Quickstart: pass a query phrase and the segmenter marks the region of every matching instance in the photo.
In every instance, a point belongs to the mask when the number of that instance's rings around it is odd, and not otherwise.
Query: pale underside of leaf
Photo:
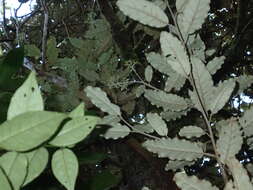
[[[103,133],[103,137],[107,139],[112,139],[116,140],[117,139],[126,137],[131,131],[127,126],[123,125],[119,124],[121,123],[115,123],[117,124],[112,124],[112,128],[111,126],[105,133],[104,135]]]
[[[122,12],[126,15],[133,19],[142,23],[143,24],[148,25],[152,27],[158,27],[156,28],[164,27],[169,24],[169,21],[167,16],[161,8],[153,3],[150,2],[145,0],[137,0],[139,1],[133,0],[118,0],[117,5]]]
[[[218,188],[214,186],[209,182],[203,179],[201,179],[201,180],[194,176],[187,176],[185,173],[181,172],[179,174],[179,172],[175,174],[174,179],[177,185],[183,190],[218,190]]]
[[[202,148],[195,143],[193,143],[189,141],[184,140],[180,140],[176,138],[172,139],[168,138],[162,138],[164,139],[154,140],[148,140],[143,143],[144,147],[151,152],[158,154],[159,157],[164,158],[169,158],[173,160],[182,160],[191,161],[196,159],[202,157],[203,153],[203,152]]]
[[[222,66],[224,62],[225,58],[226,57],[222,56],[220,57],[216,57],[212,59],[212,60],[208,62],[207,66],[207,70],[211,73],[210,74],[214,75],[219,69],[221,69]]]
[[[240,150],[243,142],[242,133],[240,129],[240,127],[238,123],[235,119],[230,119],[232,120],[228,120],[228,122],[223,122],[228,124],[226,125],[222,125],[221,128],[219,136],[219,138],[217,141],[217,151],[219,152],[221,161],[224,163],[232,157],[234,157]]]
[[[253,135],[253,109],[249,109],[245,111],[243,116],[239,119],[240,125],[243,127],[244,135],[248,137]]]
[[[89,86],[87,87],[86,87],[85,91],[88,97],[89,97],[93,104],[94,104],[103,111],[108,113],[112,115],[121,115],[120,108],[116,105],[112,103],[111,102],[104,91],[97,87],[93,87]]]
[[[168,132],[168,129],[166,124],[162,118],[156,113],[148,113],[147,116],[147,120],[150,124],[153,129],[161,136],[166,136]]]
[[[169,94],[162,91],[149,90],[145,90],[145,92],[144,96],[150,101],[152,105],[156,105],[158,107],[163,107],[165,111],[170,110],[175,111],[179,111],[184,110],[188,108],[188,105],[184,98],[181,97],[173,94]]]
[[[147,82],[151,82],[153,75],[153,71],[152,67],[148,65],[145,70],[145,78]]]
[[[205,134],[205,132],[200,127],[194,126],[186,126],[184,127],[179,131],[179,135],[183,137],[189,138],[189,139],[193,137],[199,137]]]
[[[165,169],[165,171],[167,171],[171,170],[175,172],[176,171],[180,169],[184,169],[185,166],[188,166],[193,164],[195,162],[190,161],[180,160],[168,160],[170,161],[166,164]]]
[[[160,41],[161,47],[163,54],[167,59],[167,62],[172,68],[174,70],[178,73],[187,78],[190,72],[190,64],[189,59],[187,55],[183,45],[182,44],[176,37],[171,34],[167,32],[161,32]]]

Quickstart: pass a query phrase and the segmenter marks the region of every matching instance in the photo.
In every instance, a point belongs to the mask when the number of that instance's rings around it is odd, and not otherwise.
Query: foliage
[[[103,111],[109,114],[110,118],[116,115],[122,120],[114,122],[103,137],[115,139],[124,137],[131,133],[138,133],[150,138],[142,144],[145,148],[163,158],[168,158],[172,161],[186,161],[186,164],[177,164],[178,168],[173,168],[174,171],[181,170],[183,166],[195,161],[202,157],[214,158],[217,162],[223,178],[223,182],[222,189],[252,189],[253,185],[246,171],[236,158],[236,154],[240,151],[244,139],[252,137],[252,109],[248,110],[240,119],[232,117],[226,120],[222,118],[218,122],[213,119],[216,114],[225,106],[229,99],[235,95],[235,84],[238,80],[237,78],[221,81],[217,84],[214,84],[212,77],[221,67],[225,57],[215,57],[210,60],[207,54],[204,43],[198,36],[198,32],[208,14],[210,1],[208,0],[185,1],[177,0],[176,5],[177,13],[173,14],[170,10],[174,23],[175,30],[171,32],[163,31],[160,34],[160,41],[162,54],[153,52],[146,55],[148,61],[154,69],[168,76],[168,82],[176,86],[159,89],[150,84],[153,73],[148,65],[146,69],[145,74],[145,89],[141,89],[144,96],[150,103],[158,108],[156,113],[147,113],[148,126],[152,128],[151,134],[138,128],[125,120],[120,109],[107,98],[105,92],[98,88],[89,86],[84,90],[93,103]],[[117,4],[119,8],[123,13],[131,18],[151,27],[162,28],[168,25],[168,19],[163,10],[155,4],[145,0],[137,1],[119,0]],[[178,135],[172,136],[167,133],[171,126],[167,125],[170,120],[180,118],[180,115],[185,115],[186,110],[195,109],[199,111],[204,122],[205,126],[195,124],[187,126],[183,126]],[[183,190],[190,189],[219,189],[205,179],[199,179],[195,176],[191,177],[187,176],[184,172],[176,172],[174,179],[178,186]],[[174,81],[172,77],[175,72],[181,81],[187,80],[189,83],[188,92],[182,97],[172,89],[180,89],[184,83],[179,84]],[[174,112],[178,113],[166,118],[167,124],[162,118],[164,114],[159,115],[168,111]],[[201,139],[203,135],[209,139],[205,144]],[[242,85],[238,88],[243,91],[247,86]],[[207,149],[207,145],[212,146],[211,150]],[[243,78],[248,78],[248,76],[240,76]],[[167,9],[171,10],[169,4]],[[246,183],[246,187],[241,186]]]

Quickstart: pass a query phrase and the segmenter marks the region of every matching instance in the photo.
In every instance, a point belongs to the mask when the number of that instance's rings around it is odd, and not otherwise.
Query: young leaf
[[[29,111],[40,111],[44,109],[44,105],[43,101],[36,79],[35,72],[31,72],[29,76],[21,87],[18,88],[12,98],[8,109],[7,118],[9,120],[18,115]]]
[[[75,144],[81,141],[89,135],[90,133],[95,127],[97,123],[98,117],[92,116],[83,116],[81,117],[76,117],[69,121],[64,125],[60,131],[49,143],[52,145],[60,147],[64,147]]]
[[[178,187],[179,187],[183,190],[214,190],[218,190],[218,188],[214,186],[209,182],[203,179],[201,179],[201,180],[194,176],[188,176],[184,173],[180,172],[179,174],[179,172],[175,174],[174,179]]]
[[[163,139],[155,140],[148,140],[143,143],[143,146],[149,150],[150,152],[157,153],[159,157],[163,158],[167,158],[167,157],[173,160],[183,160],[190,161],[195,160],[198,158],[202,157],[203,153],[203,152],[202,148],[195,143],[193,143],[189,141],[184,140],[180,140],[176,138],[172,139],[168,138],[161,138]]]
[[[112,124],[112,128],[111,126],[105,133],[104,135],[103,133],[103,137],[107,139],[112,139],[116,140],[117,139],[126,137],[131,131],[127,126],[123,125],[119,124],[121,123],[115,123],[117,124]]]
[[[172,68],[174,70],[178,73],[187,78],[189,73],[190,73],[190,64],[189,59],[184,48],[184,47],[180,41],[175,37],[171,34],[167,32],[161,32],[160,40],[161,46],[162,51],[164,56],[167,58],[167,62]]]
[[[201,60],[195,57],[192,57],[193,74],[194,82],[195,85],[198,92],[189,92],[191,99],[197,109],[202,112],[202,105],[203,105],[206,110],[211,110],[208,108],[212,105],[210,105],[210,100],[214,99],[212,98],[213,94],[209,92],[213,89],[213,82],[212,78],[210,74],[203,63],[202,64]],[[201,101],[202,104],[200,104],[199,99],[200,97]],[[198,96],[199,94],[199,98]]]
[[[187,1],[186,3],[184,2],[183,10],[181,14],[179,13],[177,20],[178,22],[179,27],[184,39],[187,40],[188,35],[193,33],[197,30],[200,29],[206,18],[208,14],[208,12],[210,8],[209,3],[210,5],[210,0],[195,0],[193,1]]]
[[[239,119],[240,124],[243,128],[243,131],[245,136],[248,137],[253,135],[253,126],[252,128],[253,122],[253,110],[251,106],[251,109],[249,109],[245,111],[243,116]]]
[[[20,188],[23,183],[27,173],[27,158],[22,154],[15,152],[10,152],[6,153],[0,157],[0,165],[3,170],[5,174],[8,178],[13,187],[14,190],[20,190]],[[2,185],[1,188],[2,190]]]
[[[98,107],[103,111],[108,113],[112,115],[121,115],[120,108],[116,105],[112,103],[111,102],[104,91],[103,92],[100,88],[88,86],[89,87],[86,87],[85,91],[88,97],[89,97],[93,104],[94,104]]]
[[[147,120],[150,124],[153,129],[161,136],[167,136],[168,130],[167,126],[163,119],[156,113],[148,113],[146,117],[147,117]]]
[[[186,126],[184,127],[179,131],[179,135],[183,137],[185,137],[189,139],[193,137],[199,137],[205,134],[205,132],[200,127],[194,126]]]
[[[9,181],[1,168],[0,169],[0,180],[1,188],[5,190],[12,190],[12,188],[9,182]]]
[[[222,66],[224,62],[225,58],[225,56],[220,56],[222,57],[216,57],[210,61],[208,63],[206,67],[210,74],[214,75],[219,69],[221,69]]]
[[[84,112],[85,106],[83,102],[81,103],[73,110],[69,113],[69,115],[71,118],[80,117],[84,116]]]
[[[47,149],[46,149],[43,147],[40,148],[35,150],[31,152],[30,152],[23,154],[27,157],[28,161],[28,171],[26,176],[25,181],[23,185],[24,186],[32,181],[36,178],[43,172],[47,165],[48,161],[49,154],[48,153]]]
[[[145,25],[148,25],[152,27],[156,27],[159,28],[164,27],[169,24],[168,18],[167,16],[160,7],[146,0],[137,0],[139,1],[133,0],[118,0],[117,5],[122,12],[126,15],[135,20],[140,22]]]
[[[188,108],[188,105],[184,98],[181,97],[173,94],[169,94],[162,91],[149,90],[145,90],[145,92],[144,96],[150,101],[152,105],[156,105],[158,107],[163,107],[165,111],[170,110],[175,111],[179,111],[184,110]]]
[[[67,115],[55,112],[41,111],[35,111],[31,112],[27,112],[19,115],[10,120],[7,121],[0,125],[0,147],[7,150],[20,151],[25,151],[29,150],[38,146],[47,140],[55,133],[58,128],[60,124],[67,116]]]
[[[222,125],[219,134],[219,138],[217,141],[217,151],[219,152],[221,161],[224,163],[230,159],[230,158],[235,156],[239,151],[241,148],[243,142],[242,133],[240,129],[240,127],[238,123],[235,119],[231,119],[226,122],[229,125]]]
[[[219,84],[218,87],[213,88],[213,91],[211,93],[213,94],[213,98],[210,102],[210,107],[209,105],[210,110],[212,113],[213,114],[217,113],[218,111],[222,109],[230,97],[232,92],[233,92],[235,86],[235,82],[232,80],[227,80]]]
[[[76,179],[78,174],[78,161],[75,154],[70,150],[68,149],[59,149],[53,154],[52,161],[52,170],[54,175],[61,184],[68,190],[74,190],[75,188]]]
[[[147,66],[145,70],[145,78],[147,82],[151,82],[153,75],[153,70],[151,66]]]
[[[234,157],[229,159],[227,164],[232,174],[234,182],[235,189],[238,190],[252,190],[253,188],[253,186],[250,180],[249,176],[247,172],[241,163]]]

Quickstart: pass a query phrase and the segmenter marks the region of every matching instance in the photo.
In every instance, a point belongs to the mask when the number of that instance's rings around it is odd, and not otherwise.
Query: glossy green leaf
[[[43,172],[46,167],[48,162],[49,154],[47,150],[43,147],[40,148],[35,150],[31,152],[30,152],[23,154],[27,157],[28,163],[28,172],[23,185],[24,186],[32,181],[36,178]]]
[[[163,54],[166,58],[167,62],[172,68],[175,71],[183,76],[187,78],[190,72],[190,68],[191,70],[189,59],[186,53],[186,51],[181,41],[179,41],[176,37],[171,34],[167,32],[162,32],[160,37],[160,41],[161,47]]]
[[[75,188],[76,179],[78,174],[78,161],[75,155],[71,150],[67,149],[59,149],[53,154],[52,161],[52,170],[54,175],[61,184],[68,190],[74,190]]]
[[[75,144],[81,141],[89,135],[90,133],[95,127],[97,123],[98,119],[98,117],[92,116],[84,116],[80,117],[76,117],[66,123],[62,128],[58,134],[54,137],[52,141],[49,142],[50,144],[55,146],[64,147]]]
[[[1,168],[0,169],[0,180],[1,188],[5,190],[12,190],[12,188],[8,180],[8,179]]]
[[[87,86],[89,87],[86,87],[85,91],[88,97],[89,97],[93,104],[94,104],[103,111],[108,113],[112,115],[121,115],[120,108],[116,105],[112,103],[111,102],[107,96],[107,94],[99,88],[95,87]]]
[[[140,22],[143,24],[148,25],[152,27],[158,27],[156,28],[164,27],[169,24],[168,18],[167,16],[160,7],[146,0],[137,0],[139,1],[133,0],[117,0],[117,4],[119,8],[123,13],[131,18]]]
[[[15,190],[19,190],[23,183],[27,174],[27,168],[28,162],[26,156],[23,154],[15,152],[10,152],[6,153],[0,157],[0,165],[2,168],[6,176],[7,176],[11,183],[14,189]]]
[[[44,109],[44,105],[42,97],[36,79],[35,72],[31,72],[31,73],[27,79],[22,86],[17,89],[11,100],[8,110],[7,119],[9,120],[20,114],[31,111],[41,111]]]
[[[34,111],[32,112],[28,112],[17,116],[12,119],[7,121],[0,125],[0,147],[7,150],[22,151],[29,150],[38,146],[43,143],[47,140],[55,133],[58,128],[60,124],[67,116],[67,115],[55,112],[41,111]]]

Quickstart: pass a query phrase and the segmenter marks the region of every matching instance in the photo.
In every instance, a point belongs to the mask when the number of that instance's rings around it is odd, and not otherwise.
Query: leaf
[[[100,120],[99,121],[97,124],[98,125],[110,125],[114,123],[114,124],[120,122],[120,118],[118,116],[112,115],[108,115],[106,116],[105,116]]]
[[[6,176],[1,168],[0,169],[0,180],[1,188],[5,190],[12,190],[12,188]]]
[[[81,103],[73,110],[69,113],[69,116],[72,118],[80,117],[84,116],[84,112],[85,106],[83,102]]]
[[[40,148],[35,150],[31,152],[30,152],[23,154],[27,157],[28,163],[28,170],[23,186],[24,186],[32,181],[36,178],[43,172],[47,165],[49,156],[47,149],[46,149],[43,147]]]
[[[201,40],[200,35],[190,35],[188,40],[189,41],[187,42],[191,44],[189,45],[191,50],[192,51],[194,56],[199,58],[201,60],[205,60],[205,51],[206,47],[204,42]]]
[[[188,108],[188,105],[184,98],[181,97],[173,94],[169,94],[162,91],[150,90],[145,90],[145,92],[144,96],[150,101],[152,105],[156,105],[158,107],[164,107],[162,108],[166,111],[168,110],[177,111],[184,110]]]
[[[232,174],[234,182],[235,189],[238,190],[252,190],[253,188],[253,186],[247,173],[247,172],[241,163],[234,157],[229,159],[227,164]]]
[[[134,125],[133,130],[133,131],[139,133],[137,132],[148,133],[153,133],[154,131],[154,130],[150,124],[149,123],[147,124],[140,124]]]
[[[59,149],[53,154],[52,161],[52,170],[54,175],[61,184],[68,190],[74,190],[75,188],[76,179],[78,174],[78,161],[75,155],[71,150],[67,149]]]
[[[178,173],[180,172],[176,173],[174,177],[174,181],[176,182],[177,186],[181,188],[183,190],[218,190],[218,188],[214,186],[209,182],[203,179],[201,179],[201,180],[194,176],[188,176],[184,173],[182,172]]]
[[[100,88],[88,86],[89,87],[86,87],[85,91],[88,97],[89,97],[93,104],[94,104],[103,111],[108,113],[112,115],[121,115],[120,108],[116,105],[110,102],[110,101],[105,92],[100,89]]]
[[[177,11],[179,14],[182,13],[182,12],[184,9],[188,1],[189,0],[177,0],[176,3],[176,7]]]
[[[247,137],[252,136],[253,134],[253,126],[252,128],[253,122],[253,109],[251,109],[253,108],[249,109],[245,111],[243,116],[239,119],[240,124],[243,128],[244,135]]]
[[[153,75],[153,70],[151,66],[147,66],[145,70],[145,78],[147,82],[151,82]]]
[[[167,121],[169,121],[179,119],[183,116],[186,116],[188,112],[190,109],[186,109],[188,110],[178,111],[179,112],[173,111],[166,111],[161,113],[162,118],[166,120]]]
[[[165,85],[164,90],[168,92],[174,89],[175,90],[179,91],[183,86],[185,84],[186,78],[179,74],[175,72],[173,72],[167,79],[165,83]]]
[[[55,112],[41,111],[34,111],[32,112],[28,112],[17,116],[12,119],[7,121],[0,125],[0,147],[7,150],[22,151],[26,151],[36,147],[40,145],[50,138],[54,134],[58,128],[60,124],[67,116],[63,114]]]
[[[152,27],[156,27],[159,28],[164,27],[169,24],[169,21],[167,16],[160,7],[152,3],[145,0],[137,0],[139,1],[131,0],[117,0],[117,5],[122,12],[126,15],[135,20],[145,25],[148,25]]]
[[[229,180],[226,184],[223,190],[236,190],[234,187],[234,185],[232,181],[233,180]],[[238,189],[237,188],[237,190],[238,190]]]
[[[119,124],[121,123],[115,123],[117,124],[112,124],[112,128],[111,126],[105,133],[104,135],[103,133],[103,137],[107,139],[112,139],[116,140],[117,139],[126,137],[131,131],[127,126],[123,125]]]
[[[3,170],[5,174],[8,178],[13,187],[14,190],[19,190],[23,183],[27,173],[27,158],[22,154],[15,152],[9,152],[7,153],[6,153],[0,157],[0,165]]]
[[[46,54],[48,61],[50,64],[54,64],[57,63],[58,56],[59,52],[59,50],[60,49],[56,48],[57,44],[56,40],[54,36],[50,36],[48,40],[47,41],[47,47]]]
[[[167,157],[173,160],[183,160],[190,161],[195,160],[198,158],[202,157],[203,153],[203,151],[201,147],[200,147],[195,143],[193,143],[189,141],[184,140],[180,140],[176,138],[172,139],[168,138],[161,138],[163,139],[155,140],[148,140],[143,143],[144,147],[151,152],[156,153],[161,158],[167,158]]]
[[[12,98],[8,109],[7,118],[9,120],[20,114],[31,111],[41,111],[44,109],[44,105],[42,97],[36,79],[35,72],[31,72],[29,76],[26,80],[21,87],[18,88]]]
[[[240,150],[243,142],[242,133],[240,129],[240,127],[238,123],[235,119],[231,119],[226,122],[228,124],[226,125],[222,125],[219,134],[219,138],[217,141],[217,150],[220,155],[220,159],[224,164],[238,153]]]
[[[213,88],[213,83],[212,78],[210,74],[203,63],[202,64],[201,60],[195,57],[192,57],[193,74],[194,82],[195,85],[198,92],[191,92],[190,90],[189,94],[194,105],[201,113],[202,111],[202,104],[206,111],[207,110],[210,110],[210,100],[212,100],[212,96],[214,96],[210,92]],[[201,105],[199,101],[199,98],[200,98],[202,103]]]
[[[87,137],[95,127],[97,123],[98,117],[92,116],[83,116],[81,117],[76,117],[66,123],[59,132],[49,143],[52,145],[60,147],[64,147],[75,144],[81,141]]]
[[[240,76],[235,78],[235,80],[238,84],[239,82],[239,88],[237,94],[239,94],[243,92],[245,90],[252,85],[253,81],[253,76],[251,75],[242,75]]]
[[[187,78],[190,72],[190,63],[187,55],[183,45],[182,44],[178,39],[171,34],[167,32],[161,32],[160,41],[163,54],[167,59],[166,59],[168,64],[172,67],[172,69],[183,76]]]
[[[203,135],[205,135],[205,133],[202,128],[195,126],[187,126],[183,127],[179,132],[179,135],[183,137],[185,137],[189,139],[193,137],[199,137]]]
[[[180,169],[184,169],[185,166],[188,166],[193,164],[195,162],[190,161],[178,160],[169,160],[169,162],[167,163],[165,167],[165,171],[167,171],[171,170],[175,172],[176,171]]]
[[[193,33],[197,30],[200,29],[205,20],[206,16],[207,17],[209,9],[210,9],[210,0],[191,0],[183,3],[183,9],[182,13],[178,15],[177,19],[179,27],[185,41],[187,40],[188,35]]]
[[[216,57],[210,61],[208,63],[206,67],[210,74],[214,75],[219,69],[221,69],[222,66],[224,62],[225,58],[225,56],[219,56],[221,57]]]
[[[167,63],[166,58],[166,57],[158,53],[153,52],[149,52],[151,53],[146,54],[147,61],[156,69],[160,72],[164,74],[169,75],[174,72],[175,72],[169,64]]]
[[[147,117],[147,120],[150,124],[153,129],[161,136],[167,136],[168,130],[167,126],[163,119],[156,113],[148,113],[146,117]]]
[[[35,57],[33,58],[38,59],[41,55],[41,53],[39,49],[33,44],[27,44],[29,45],[25,45],[24,47],[26,55],[26,56],[31,57]]]
[[[212,91],[210,92],[213,94],[213,98],[214,99],[210,100],[209,106],[210,110],[212,113],[213,114],[217,113],[220,109],[221,110],[229,99],[233,91],[235,86],[235,82],[232,80],[227,80],[220,83],[219,82],[218,87],[214,87]]]

